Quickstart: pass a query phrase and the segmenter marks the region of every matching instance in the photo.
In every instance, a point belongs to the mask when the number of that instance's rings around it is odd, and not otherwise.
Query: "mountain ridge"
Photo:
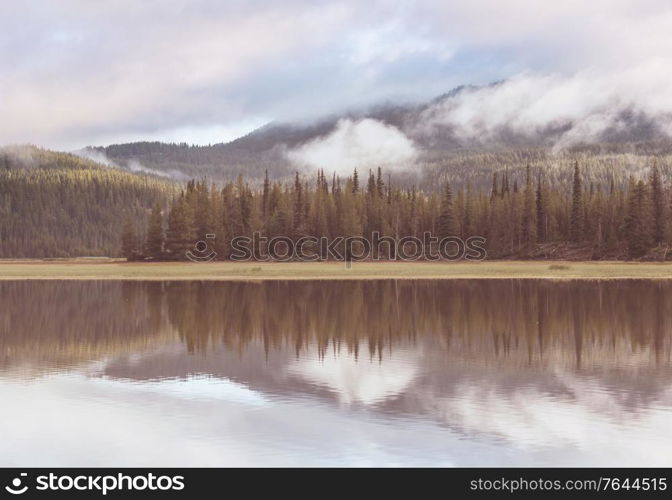
[[[489,129],[487,123],[480,124],[477,113],[467,127],[459,123],[461,108],[455,111],[466,100],[479,98],[483,93],[499,91],[507,82],[499,81],[484,86],[462,85],[425,102],[413,103],[386,102],[355,110],[330,115],[305,122],[272,121],[232,141],[206,145],[196,145],[143,141],[86,148],[103,155],[123,168],[133,169],[133,162],[168,176],[173,172],[184,178],[205,177],[217,181],[233,180],[240,175],[254,179],[261,179],[267,170],[271,178],[280,179],[290,176],[296,170],[311,172],[318,168],[331,169],[319,164],[319,154],[309,155],[312,162],[299,162],[306,148],[319,147],[325,160],[331,155],[356,155],[367,147],[382,149],[395,142],[384,142],[389,137],[406,139],[413,149],[412,165],[423,175],[460,156],[504,153],[513,151],[542,150],[552,154],[559,151],[602,152],[635,151],[654,154],[661,149],[670,152],[670,139],[661,123],[643,111],[626,107],[598,119],[605,120],[599,133],[581,132],[587,125],[574,123],[570,120],[556,120],[523,129],[508,123]],[[395,168],[394,158],[376,162],[376,155],[370,155],[360,162],[350,157],[350,162],[364,169],[380,166]],[[362,133],[362,122],[379,133],[374,139]]]

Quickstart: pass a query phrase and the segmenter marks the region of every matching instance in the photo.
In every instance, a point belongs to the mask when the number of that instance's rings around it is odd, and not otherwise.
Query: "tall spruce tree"
[[[526,177],[523,202],[521,229],[521,235],[523,244],[529,251],[535,242],[534,207],[534,197],[530,167],[528,163],[526,170]]]
[[[174,202],[168,218],[168,227],[166,235],[166,252],[172,260],[186,260],[186,252],[192,248],[195,238],[192,223],[192,218],[185,193],[182,193]]]
[[[647,224],[647,196],[645,184],[641,180],[635,183],[629,194],[626,224],[628,251],[629,258],[638,258],[644,255],[650,247],[650,237]]]
[[[147,236],[145,246],[145,252],[147,256],[155,260],[160,260],[163,256],[164,243],[165,241],[161,208],[157,202],[153,208],[150,217],[147,232]]]
[[[578,242],[581,240],[583,227],[583,201],[582,184],[578,162],[575,162],[573,180],[571,213],[570,226],[570,236],[573,242]]]
[[[491,203],[498,195],[498,176],[497,171],[493,173],[492,181],[492,185],[490,199]]]
[[[292,218],[293,236],[296,239],[306,235],[307,231],[306,222],[306,202],[304,188],[301,182],[298,171],[296,172],[294,186],[294,198]]]
[[[655,245],[659,246],[664,242],[666,230],[665,225],[665,218],[664,209],[665,205],[661,178],[659,169],[657,164],[654,161],[652,168],[650,181],[651,189],[651,204],[653,219],[653,239]]]
[[[437,228],[437,236],[441,239],[451,236],[457,236],[459,232],[453,199],[452,191],[449,183],[446,183],[441,202],[441,211],[438,219]]]
[[[132,219],[129,216],[124,223],[121,235],[121,250],[122,256],[129,260],[135,260],[139,258],[139,245],[136,227]]]
[[[539,174],[537,178],[536,199],[536,208],[537,230],[537,242],[545,242],[547,235],[547,213],[546,200],[544,194],[544,188],[542,182],[541,174]]]
[[[266,169],[265,172],[263,185],[262,192],[262,215],[265,219],[269,216],[269,212],[270,184],[268,173],[268,169]]]

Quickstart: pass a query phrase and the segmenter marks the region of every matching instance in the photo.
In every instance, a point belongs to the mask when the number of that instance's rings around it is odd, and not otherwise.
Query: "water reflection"
[[[76,451],[62,451],[39,465],[138,464],[192,465],[294,464],[411,465],[670,465],[672,438],[666,433],[672,406],[669,320],[672,307],[672,284],[662,281],[557,282],[526,280],[387,281],[335,282],[98,282],[90,281],[0,282],[0,394],[14,404],[0,421],[0,432],[11,436],[8,455],[0,451],[0,463],[34,465],[39,442],[32,436],[49,432],[49,441],[76,440]],[[99,430],[100,421],[119,429],[112,443]],[[48,410],[56,417],[47,422],[34,416]],[[99,451],[84,455],[85,443],[95,443]],[[134,452],[114,454],[122,442]]]

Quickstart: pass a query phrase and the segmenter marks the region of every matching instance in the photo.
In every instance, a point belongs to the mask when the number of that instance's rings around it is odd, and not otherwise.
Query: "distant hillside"
[[[99,147],[90,149],[129,170],[156,171],[176,178],[205,177],[217,181],[235,179],[239,174],[251,179],[261,179],[268,168],[271,178],[288,178],[296,169],[308,172],[315,169],[296,162],[296,155],[288,154],[318,145],[313,158],[329,160],[328,164],[333,166],[339,155],[357,155],[363,148],[392,148],[398,135],[414,149],[413,160],[404,160],[403,165],[395,165],[394,153],[382,163],[375,160],[380,156],[362,154],[361,161],[348,159],[362,171],[380,166],[394,173],[399,182],[417,184],[428,189],[433,187],[438,179],[469,180],[478,184],[488,182],[492,171],[505,168],[523,169],[528,161],[594,157],[610,157],[623,154],[640,156],[669,155],[672,150],[672,143],[655,120],[636,110],[622,110],[610,117],[613,123],[594,136],[581,135],[580,126],[575,131],[571,122],[553,122],[524,132],[505,125],[479,133],[472,130],[468,136],[449,117],[458,99],[485,88],[497,88],[500,82],[487,87],[459,87],[426,103],[399,105],[390,103],[328,117],[308,123],[271,123],[231,142],[204,146],[142,142]],[[381,135],[367,136],[358,125],[363,120],[376,124]],[[328,174],[339,167],[337,162],[335,168],[323,167]]]
[[[165,205],[177,186],[169,182],[146,176],[140,176],[106,167],[70,154],[54,152],[28,146],[0,148],[0,258],[98,256],[119,256],[119,235],[125,219],[131,216],[139,227],[144,226],[147,213],[156,202]]]

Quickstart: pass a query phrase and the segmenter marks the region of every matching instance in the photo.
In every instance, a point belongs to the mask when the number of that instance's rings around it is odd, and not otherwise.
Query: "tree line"
[[[612,178],[606,183],[585,182],[582,170],[576,161],[569,184],[548,178],[542,170],[528,165],[520,176],[505,170],[493,172],[491,189],[474,189],[468,185],[459,187],[446,183],[439,189],[429,192],[414,187],[397,186],[379,168],[361,179],[358,171],[344,178],[318,171],[312,179],[295,174],[293,182],[270,181],[267,173],[261,185],[254,187],[241,176],[235,181],[218,186],[204,179],[189,181],[184,189],[172,199],[168,211],[157,203],[151,211],[144,236],[139,235],[136,221],[128,217],[121,233],[121,252],[127,259],[183,260],[196,241],[215,234],[213,246],[220,260],[231,256],[231,239],[240,236],[252,237],[255,232],[269,238],[280,236],[296,239],[306,236],[334,238],[352,236],[371,238],[374,233],[398,239],[410,236],[421,238],[426,232],[439,238],[481,236],[486,237],[488,258],[581,259],[666,259],[668,242],[672,241],[672,226],[668,222],[672,190],[664,184],[659,167],[654,162],[644,180],[632,176],[624,183]]]

